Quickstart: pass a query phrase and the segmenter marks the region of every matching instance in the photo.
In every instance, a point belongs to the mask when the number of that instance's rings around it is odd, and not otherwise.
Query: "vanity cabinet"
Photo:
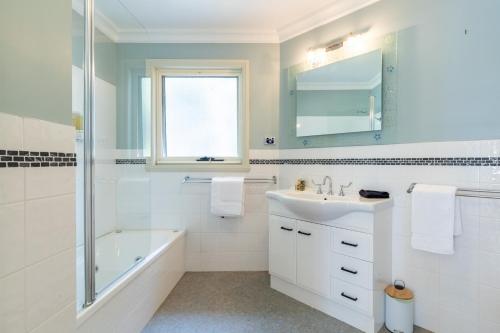
[[[269,271],[271,275],[271,287],[322,311],[366,332],[378,332],[384,321],[384,296],[383,291],[386,285],[391,283],[392,246],[391,241],[391,205],[387,205],[382,209],[372,212],[353,212],[329,221],[306,221],[277,200],[269,199]]]

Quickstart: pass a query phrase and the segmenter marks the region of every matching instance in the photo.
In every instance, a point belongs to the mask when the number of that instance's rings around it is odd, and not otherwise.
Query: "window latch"
[[[199,158],[195,161],[206,162],[221,162],[225,160],[223,159],[217,159],[213,157],[208,157],[207,156]]]

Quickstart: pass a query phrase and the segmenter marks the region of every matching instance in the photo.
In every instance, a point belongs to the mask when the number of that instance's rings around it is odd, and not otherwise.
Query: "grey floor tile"
[[[269,283],[269,276],[267,272],[201,272],[199,273],[186,273],[144,329],[142,333],[286,333],[356,333],[360,331],[340,321],[295,300],[270,288]]]

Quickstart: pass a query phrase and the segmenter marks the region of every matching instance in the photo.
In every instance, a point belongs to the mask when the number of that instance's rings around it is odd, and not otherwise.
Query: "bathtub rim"
[[[152,252],[141,261],[107,287],[104,290],[100,296],[95,301],[92,305],[78,312],[76,318],[76,329],[84,323],[95,313],[112,299],[117,294],[138,277],[140,273],[157,261],[157,259],[176,243],[181,238],[186,236],[186,230],[170,229],[152,229],[151,232],[158,231],[168,231],[175,232],[175,237],[169,242],[161,246],[156,250]],[[129,230],[133,232],[137,230]]]

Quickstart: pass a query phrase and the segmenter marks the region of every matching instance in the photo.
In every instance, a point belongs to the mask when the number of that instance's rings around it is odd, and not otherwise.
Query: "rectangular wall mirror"
[[[296,97],[297,115],[296,119],[297,137],[381,130],[382,126],[382,49],[377,49],[373,51],[316,68],[301,72],[296,75]]]

